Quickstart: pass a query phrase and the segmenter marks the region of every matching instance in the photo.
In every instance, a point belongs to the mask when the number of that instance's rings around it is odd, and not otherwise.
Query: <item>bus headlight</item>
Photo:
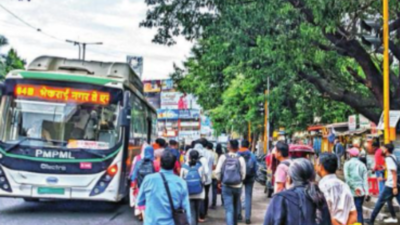
[[[11,193],[12,191],[12,190],[5,174],[1,167],[0,168],[0,189]]]
[[[100,194],[103,193],[111,182],[113,178],[118,172],[118,166],[116,165],[111,165],[98,181],[92,190],[90,194],[90,196],[95,196]]]

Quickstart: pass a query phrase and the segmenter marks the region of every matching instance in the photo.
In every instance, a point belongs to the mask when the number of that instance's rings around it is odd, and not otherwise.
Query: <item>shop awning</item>
[[[391,112],[390,110],[390,116],[389,114],[390,120],[390,126],[391,128],[395,128],[397,125],[400,119],[400,111],[396,110],[392,110]],[[382,114],[379,123],[378,127],[376,128],[379,130],[384,130],[383,113]]]

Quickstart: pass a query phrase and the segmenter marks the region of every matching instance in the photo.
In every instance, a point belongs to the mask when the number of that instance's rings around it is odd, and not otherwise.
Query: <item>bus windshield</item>
[[[120,103],[109,104],[77,103],[69,102],[63,103],[38,100],[31,100],[10,96],[3,96],[0,107],[0,141],[10,144],[14,144],[23,141],[22,145],[36,146],[96,149],[103,150],[109,149],[113,147],[119,142],[120,136],[120,130],[117,123]]]

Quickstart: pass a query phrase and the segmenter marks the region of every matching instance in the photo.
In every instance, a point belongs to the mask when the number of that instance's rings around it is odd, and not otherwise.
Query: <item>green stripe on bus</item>
[[[111,79],[100,77],[95,77],[91,76],[81,75],[73,74],[75,75],[58,73],[36,72],[26,71],[22,71],[18,73],[24,78],[29,79],[39,79],[52,80],[69,81],[87,83],[99,85],[104,85],[111,82],[118,82],[118,81]]]
[[[48,162],[59,162],[68,163],[87,162],[100,162],[105,161],[115,156],[122,148],[122,147],[112,153],[107,156],[103,158],[93,159],[52,159],[46,158],[34,157],[19,155],[5,152],[1,147],[0,149],[0,153],[8,157],[16,158],[21,159],[29,160],[33,161]]]

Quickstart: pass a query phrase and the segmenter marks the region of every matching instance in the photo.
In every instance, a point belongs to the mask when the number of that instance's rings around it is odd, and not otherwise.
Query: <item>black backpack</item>
[[[248,182],[252,181],[256,175],[256,167],[253,165],[256,163],[253,159],[251,155],[252,154],[243,154],[245,155],[240,155],[244,158],[246,165],[246,176],[244,181],[245,183]]]
[[[141,164],[138,170],[137,180],[137,184],[139,188],[144,180],[145,177],[150,174],[155,173],[155,169],[153,163],[154,162],[150,159],[144,159]]]
[[[400,187],[400,161],[395,157],[397,156],[392,155],[388,156],[394,161],[397,167],[397,187]]]

